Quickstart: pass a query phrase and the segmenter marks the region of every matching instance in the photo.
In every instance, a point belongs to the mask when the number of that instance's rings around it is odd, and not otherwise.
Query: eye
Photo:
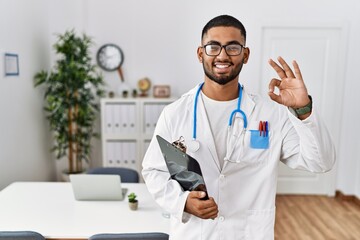
[[[228,45],[227,48],[228,51],[238,51],[242,48],[241,47],[240,45],[231,44],[233,45]]]
[[[209,49],[209,50],[213,51],[217,51],[220,47],[219,45],[208,45]]]

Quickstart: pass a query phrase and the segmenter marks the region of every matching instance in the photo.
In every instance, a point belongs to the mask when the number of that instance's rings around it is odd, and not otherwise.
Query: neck
[[[219,101],[227,101],[232,100],[238,98],[239,91],[238,86],[238,81],[234,80],[224,85],[221,85],[213,81],[206,79],[202,89],[202,92],[208,97],[214,100]]]

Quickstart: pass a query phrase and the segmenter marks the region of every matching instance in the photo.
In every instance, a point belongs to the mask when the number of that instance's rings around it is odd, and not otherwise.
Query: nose
[[[219,55],[216,57],[221,58],[228,58],[229,57],[227,53],[226,54],[225,46],[221,46],[221,49]]]

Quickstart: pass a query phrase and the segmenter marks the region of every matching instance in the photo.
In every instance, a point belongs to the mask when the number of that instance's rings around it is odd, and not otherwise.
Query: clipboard
[[[172,179],[176,180],[181,186],[184,190],[193,191],[204,191],[207,195],[201,200],[205,200],[209,199],[208,197],[207,190],[205,184],[202,174],[200,166],[197,160],[184,152],[158,135],[156,135],[157,140],[159,144],[160,148],[168,169]]]

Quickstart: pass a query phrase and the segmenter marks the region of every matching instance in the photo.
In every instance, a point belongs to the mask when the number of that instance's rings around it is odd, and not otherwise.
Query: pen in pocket
[[[258,131],[259,129],[260,136],[266,137],[268,136],[269,128],[268,121],[260,121],[259,124]]]

